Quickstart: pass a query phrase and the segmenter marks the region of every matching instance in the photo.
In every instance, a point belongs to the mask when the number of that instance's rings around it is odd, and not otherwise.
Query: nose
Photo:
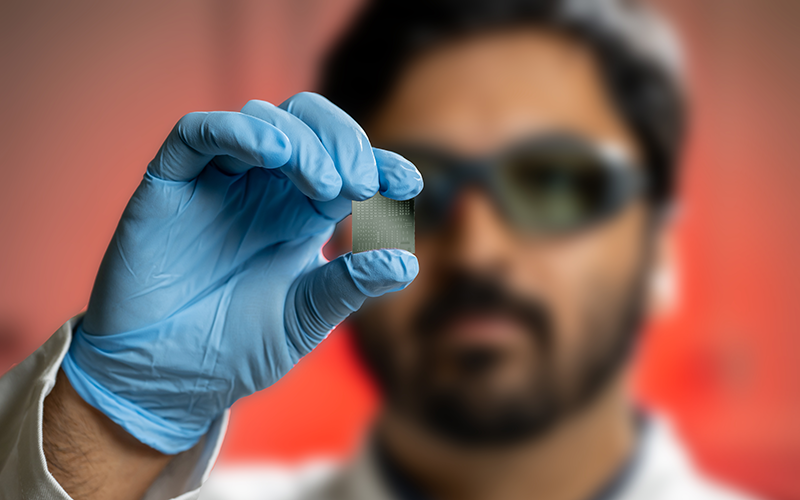
[[[501,276],[509,272],[511,265],[515,238],[514,233],[488,194],[478,188],[468,188],[458,195],[453,204],[441,232],[437,235],[440,265],[444,268],[459,268],[490,275]]]

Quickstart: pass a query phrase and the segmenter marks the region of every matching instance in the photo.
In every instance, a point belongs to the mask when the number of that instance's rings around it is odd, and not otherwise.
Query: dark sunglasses
[[[632,163],[620,149],[608,144],[596,144],[579,137],[559,134],[539,137],[520,143],[484,158],[462,158],[434,148],[422,147],[397,147],[391,148],[411,161],[421,172],[426,187],[415,200],[416,226],[420,232],[438,230],[446,223],[450,210],[459,194],[467,187],[478,187],[488,193],[503,215],[517,228],[528,232],[543,233],[563,233],[579,230],[608,218],[646,190],[645,171]]]

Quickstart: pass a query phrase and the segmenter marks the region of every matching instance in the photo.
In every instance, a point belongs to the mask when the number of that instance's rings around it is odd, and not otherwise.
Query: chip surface
[[[352,253],[357,253],[371,250],[393,248],[414,252],[415,221],[414,216],[414,200],[399,201],[386,198],[379,194],[363,202],[352,201]]]

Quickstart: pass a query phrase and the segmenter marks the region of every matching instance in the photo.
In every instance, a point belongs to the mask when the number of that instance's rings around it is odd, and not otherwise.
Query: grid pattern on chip
[[[394,248],[414,252],[414,200],[399,201],[386,198],[379,194],[368,200],[361,202],[354,201],[352,205],[352,223],[353,253],[357,253],[375,249]]]

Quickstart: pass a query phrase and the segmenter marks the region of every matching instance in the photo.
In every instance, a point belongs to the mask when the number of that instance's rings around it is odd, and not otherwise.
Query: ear
[[[655,234],[653,262],[649,278],[647,294],[647,306],[650,317],[657,319],[671,314],[678,308],[680,291],[679,268],[677,260],[676,242],[675,217],[673,216],[663,222]]]

